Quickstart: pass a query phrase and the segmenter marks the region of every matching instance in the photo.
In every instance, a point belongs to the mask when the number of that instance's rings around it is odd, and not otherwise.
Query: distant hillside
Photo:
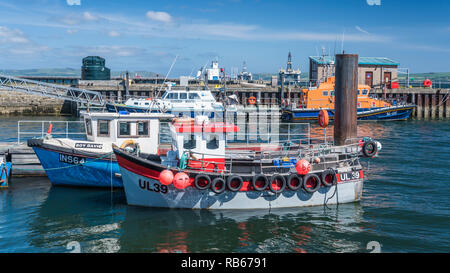
[[[438,81],[445,82],[450,82],[450,72],[431,72],[429,73],[418,73],[410,74],[410,79],[414,79],[414,81],[421,81],[426,79],[430,79],[434,82],[440,82]],[[404,74],[400,74],[398,79],[402,80],[406,79],[406,75]]]
[[[17,76],[49,76],[72,77],[81,77],[81,69],[65,68],[59,69],[61,68],[55,68],[53,69],[28,69],[20,70],[6,69],[0,70],[0,73],[3,74]],[[134,77],[138,75],[141,77],[155,77],[157,73],[145,71],[129,71],[130,77]],[[112,71],[111,74],[112,77],[119,77],[125,75],[125,71]]]
[[[60,69],[56,68],[58,69],[34,69],[14,70],[8,69],[0,70],[0,73],[8,75],[21,76],[59,76],[76,77],[80,77],[81,73],[81,69],[77,69],[67,68]]]
[[[277,76],[278,78],[278,73],[254,73],[253,75],[253,79],[256,80],[262,79],[263,80],[270,81],[272,78],[272,76]],[[305,80],[309,79],[309,73],[307,72],[305,73],[301,73],[301,77],[302,81],[303,79]]]

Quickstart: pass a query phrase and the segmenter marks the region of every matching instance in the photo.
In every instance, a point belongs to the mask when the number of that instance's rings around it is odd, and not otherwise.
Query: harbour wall
[[[76,114],[77,109],[77,105],[71,102],[53,98],[13,91],[0,89],[0,115],[20,115],[24,116],[31,115],[35,116],[38,115],[53,115],[57,116],[62,115],[71,115]]]
[[[376,89],[371,91],[372,95],[380,99],[384,99],[391,102],[395,101],[399,103],[404,102],[418,105],[413,112],[413,117],[428,119],[450,118],[450,88],[417,88],[383,89]],[[62,101],[57,99],[4,90],[0,90],[0,114],[5,115],[17,114],[24,115],[75,115],[78,109],[76,104],[69,101]],[[302,99],[303,93],[300,87],[285,89],[281,99],[281,87],[266,85],[266,87],[254,86],[247,83],[231,82],[224,86],[218,82],[208,83],[208,88],[212,90],[217,96],[225,86],[226,95],[236,94],[240,104],[248,107],[250,97],[255,97],[260,105],[273,106],[279,106],[288,99],[292,103],[299,105]],[[143,82],[126,84],[124,80],[116,79],[105,81],[92,81],[78,80],[75,85],[71,82],[59,84],[100,92],[105,101],[123,102],[129,97],[139,97],[152,98],[162,94],[162,83]],[[202,84],[197,82],[188,84],[191,90],[205,88]],[[176,86],[172,89],[184,89],[185,87]],[[254,85],[264,84],[259,82]]]

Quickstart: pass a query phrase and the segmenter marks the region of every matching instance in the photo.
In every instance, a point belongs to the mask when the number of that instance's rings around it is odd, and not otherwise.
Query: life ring
[[[243,185],[243,181],[242,177],[241,177],[237,175],[232,175],[227,178],[227,187],[230,191],[235,192],[239,191],[241,189]]]
[[[121,144],[120,148],[123,149],[125,149],[127,147],[132,146],[136,144],[136,141],[132,140],[126,140]]]
[[[303,183],[303,181],[302,177],[297,174],[293,173],[289,175],[287,179],[287,186],[290,190],[295,191],[302,187]]]
[[[195,178],[194,183],[195,187],[199,190],[205,190],[209,188],[211,184],[211,180],[209,176],[204,174],[198,174]]]
[[[217,177],[213,179],[211,183],[211,189],[214,193],[219,194],[224,192],[226,188],[226,184],[224,179],[220,177]]]
[[[333,185],[337,182],[337,178],[336,173],[333,169],[329,168],[331,169],[326,169],[321,175],[321,180],[323,185],[329,187]]]
[[[282,175],[276,174],[270,178],[269,189],[274,193],[280,193],[285,189],[286,185],[286,180]],[[281,185],[278,185],[277,181],[281,182]],[[276,187],[276,188],[274,187],[275,185]]]
[[[363,146],[362,149],[363,154],[367,157],[371,157],[375,156],[378,151],[378,149],[377,145],[374,141],[370,140],[371,141],[366,141]]]
[[[323,109],[319,111],[318,118],[319,124],[322,128],[326,128],[327,127],[329,122],[329,118],[328,111]]]
[[[262,191],[266,189],[268,187],[269,183],[269,182],[268,178],[264,175],[261,174],[259,175],[254,176],[252,180],[252,184],[251,184],[254,190],[258,191]],[[260,183],[263,182],[263,184]]]
[[[249,97],[248,102],[251,106],[252,105],[256,104],[256,98],[254,96],[250,96],[252,97]]]
[[[305,175],[303,179],[303,187],[306,192],[311,194],[317,191],[320,187],[321,181],[318,175],[317,175],[313,173],[308,173],[310,174]]]

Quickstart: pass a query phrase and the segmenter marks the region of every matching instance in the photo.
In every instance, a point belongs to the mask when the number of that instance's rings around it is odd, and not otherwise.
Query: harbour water
[[[448,179],[450,172],[450,121],[427,121],[412,120],[397,122],[358,122],[359,135],[370,136],[381,142],[383,147],[379,157],[363,163],[366,168],[366,180],[364,186],[363,200],[358,203],[325,207],[295,208],[272,210],[216,211],[173,210],[132,207],[126,205],[125,195],[122,190],[52,187],[46,178],[12,178],[8,189],[0,190],[0,252],[68,252],[72,251],[91,252],[368,252],[372,251],[391,252],[450,252],[450,185]],[[19,118],[1,118],[0,142],[14,141]],[[333,132],[332,126],[326,131]]]

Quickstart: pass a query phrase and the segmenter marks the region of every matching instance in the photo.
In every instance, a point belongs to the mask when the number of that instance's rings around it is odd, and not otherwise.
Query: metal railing
[[[52,129],[51,133],[53,138],[60,138],[64,137],[66,138],[79,136],[80,137],[75,139],[85,139],[86,134],[85,132],[84,121],[43,121],[23,120],[18,121],[17,138],[17,143],[20,144],[24,140],[35,137],[44,137],[48,131],[51,123],[52,125]]]

